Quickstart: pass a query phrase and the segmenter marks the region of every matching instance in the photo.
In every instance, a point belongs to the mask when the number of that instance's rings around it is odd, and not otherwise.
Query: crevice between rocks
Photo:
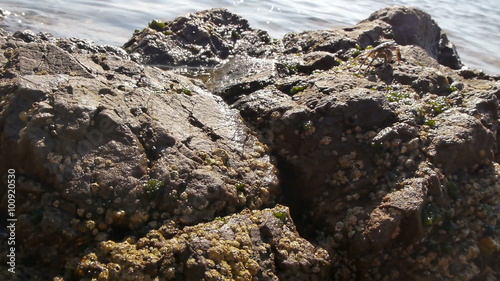
[[[310,209],[308,205],[302,202],[300,192],[303,187],[300,181],[299,172],[292,164],[282,157],[278,155],[274,155],[277,160],[277,165],[280,181],[280,189],[282,193],[278,200],[277,204],[281,204],[289,207],[290,213],[298,232],[299,232],[300,236],[310,241],[314,239],[314,234],[307,229],[307,224],[304,220],[304,213]]]

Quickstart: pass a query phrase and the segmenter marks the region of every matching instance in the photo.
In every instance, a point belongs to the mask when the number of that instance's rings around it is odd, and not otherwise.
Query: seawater
[[[85,38],[100,44],[107,44],[121,46],[130,38],[134,30],[144,28],[151,19],[171,20],[180,15],[210,8],[223,7],[246,18],[253,27],[267,30],[273,38],[280,38],[288,32],[321,29],[333,29],[352,25],[366,18],[373,12],[384,7],[396,5],[407,5],[417,7],[429,13],[456,46],[463,63],[472,68],[479,68],[489,73],[500,74],[500,7],[498,0],[399,0],[345,0],[335,1],[319,0],[313,1],[291,0],[239,0],[235,1],[225,0],[207,0],[203,1],[157,0],[142,1],[138,0],[12,0],[1,0],[0,5],[6,15],[0,22],[0,27],[10,31],[30,29],[36,32],[50,32],[56,36]]]

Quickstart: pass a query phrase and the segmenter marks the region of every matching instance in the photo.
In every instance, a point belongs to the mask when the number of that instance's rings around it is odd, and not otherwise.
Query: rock
[[[369,274],[397,274],[388,270],[378,269],[378,264],[394,264],[390,258],[380,263],[380,253],[387,250],[396,251],[423,239],[430,239],[427,228],[440,226],[444,218],[442,208],[448,205],[457,192],[446,188],[450,178],[459,171],[471,171],[491,164],[496,151],[493,125],[499,107],[491,95],[481,94],[480,102],[474,101],[473,86],[456,88],[457,83],[467,83],[448,67],[440,65],[439,43],[428,37],[421,42],[396,33],[395,42],[414,45],[399,46],[404,62],[395,62],[384,70],[380,65],[364,78],[357,75],[363,66],[355,66],[357,52],[367,54],[362,49],[384,39],[403,24],[372,18],[353,27],[338,31],[311,31],[286,35],[283,41],[285,53],[273,59],[265,58],[258,63],[248,63],[243,59],[216,69],[210,85],[212,90],[241,112],[246,121],[256,129],[261,140],[270,146],[278,161],[278,168],[281,172],[284,201],[289,207],[302,236],[309,237],[330,251],[331,256],[348,264],[336,267],[332,276],[343,281]],[[408,28],[421,28],[437,34],[443,34],[427,14],[407,8],[395,8],[379,14],[407,22]],[[309,56],[328,53],[347,62],[338,66],[332,64],[327,67],[304,69],[306,59],[297,58],[296,53]],[[358,274],[344,272],[352,266],[352,260],[357,260]],[[338,254],[336,249],[347,249],[347,255]],[[470,114],[465,113],[463,107],[471,109]],[[452,112],[462,112],[460,119]],[[487,113],[477,114],[478,108]]]
[[[305,55],[302,62],[297,66],[297,70],[303,73],[310,74],[315,71],[328,70],[335,66],[340,65],[340,60],[334,56],[330,53],[326,52],[313,52]]]
[[[347,59],[346,53],[349,49],[354,48],[358,45],[362,48],[365,48],[370,45],[376,45],[375,42],[382,38],[386,37],[384,34],[390,32],[390,26],[386,24],[379,26],[375,26],[371,24],[361,24],[354,27],[346,28],[342,30],[308,31],[297,33],[290,33],[285,35],[283,39],[284,51],[286,53],[301,53],[305,54],[318,51],[332,53],[341,58],[342,59]]]
[[[97,237],[92,228],[83,227],[77,221],[91,219],[108,235],[119,237],[128,232],[147,230],[160,213],[162,219],[172,218],[180,223],[192,225],[246,207],[254,209],[274,204],[278,190],[276,169],[264,145],[251,134],[239,118],[238,112],[229,108],[220,98],[211,94],[200,84],[184,77],[129,61],[123,52],[92,46],[85,42],[60,39],[55,43],[38,37],[28,43],[15,37],[6,37],[7,42],[15,42],[16,48],[10,58],[2,82],[1,143],[2,159],[12,159],[1,163],[2,170],[15,169],[19,175],[31,179],[17,187],[20,191],[33,182],[41,186],[41,193],[29,192],[19,198],[20,202],[27,200],[31,203],[19,215],[19,225],[27,226],[19,229],[16,236],[27,246],[18,249],[21,256],[39,255],[41,250],[46,251],[44,262],[53,264],[55,272],[62,265],[59,253],[66,252],[69,259],[79,245],[90,243]],[[57,243],[49,243],[55,236],[59,237]],[[58,46],[63,46],[72,52],[65,51]]]
[[[394,40],[401,45],[411,45],[418,46],[424,49],[428,55],[436,59],[441,64],[449,67],[453,69],[460,69],[462,65],[454,46],[448,39],[445,33],[443,33],[435,21],[431,19],[430,15],[421,10],[410,7],[390,7],[378,11],[372,14],[366,21],[372,21],[381,20],[391,25]]]
[[[274,60],[254,58],[246,56],[236,56],[230,60],[224,65],[216,69],[212,74],[206,84],[213,92],[227,99],[233,99],[240,95],[247,93],[251,93],[263,88],[274,83],[277,72],[275,68]]]
[[[212,9],[206,11],[188,14],[168,22],[156,21],[151,22],[148,28],[134,33],[133,38],[124,45],[124,49],[131,53],[138,53],[142,55],[142,62],[152,64],[175,66],[183,65],[212,67],[235,54],[244,54],[254,57],[263,57],[272,53],[271,39],[266,31],[251,28],[246,20],[237,15],[231,13],[225,9]]]
[[[495,143],[495,139],[493,133],[482,125],[475,117],[459,112],[447,112],[442,114],[437,121],[438,125],[433,129],[435,136],[428,148],[428,155],[434,158],[435,163],[439,164],[445,171],[453,172],[463,168],[470,168],[482,164],[488,164],[494,159]]]
[[[467,107],[475,111],[475,116],[478,117],[482,124],[484,126],[489,129],[492,133],[498,132],[499,113],[494,109],[498,108],[498,98],[494,91],[479,91],[476,93],[471,93],[472,95],[466,97],[464,101],[467,105]]]
[[[251,29],[245,20],[224,10],[215,9],[182,16],[170,22],[152,21],[145,30],[135,33],[125,49],[96,45],[81,39],[59,39],[46,34],[19,33],[15,36],[1,32],[0,113],[0,159],[0,171],[15,168],[18,175],[18,236],[23,242],[17,253],[35,264],[19,263],[18,279],[99,280],[199,280],[204,279],[263,280],[477,280],[498,278],[499,160],[499,78],[461,67],[457,54],[435,22],[423,11],[406,7],[391,7],[374,13],[369,19],[342,30],[312,31],[288,34],[281,40],[267,40],[264,32]],[[137,63],[212,66],[210,78],[198,80]],[[375,55],[391,56],[395,59],[382,59]],[[2,202],[8,200],[1,189]]]
[[[162,276],[169,280],[174,279],[191,280],[214,279],[249,280],[255,278],[259,280],[286,280],[292,278],[304,278],[308,280],[325,280],[328,274],[329,255],[324,249],[317,248],[298,235],[286,207],[278,206],[260,211],[251,211],[247,210],[235,215],[218,218],[211,222],[185,228],[172,235],[172,231],[165,226],[157,230],[153,230],[136,242],[124,242],[118,243],[111,241],[102,242],[96,253],[87,254],[78,265],[77,277],[81,279],[94,278],[106,278],[106,280],[146,280],[155,276]]]
[[[314,51],[324,51],[337,54],[339,57],[343,58],[345,52],[357,45],[364,49],[369,45],[373,46],[378,45],[382,40],[393,39],[400,45],[411,45],[420,47],[426,51],[427,55],[435,59],[441,64],[454,69],[460,69],[462,65],[459,57],[454,46],[448,39],[446,35],[431,18],[430,15],[418,9],[410,7],[390,7],[378,11],[374,13],[367,19],[362,21],[354,27],[349,27],[342,30],[313,31],[309,31],[298,33],[292,33],[285,35],[283,42],[286,53],[308,53]]]

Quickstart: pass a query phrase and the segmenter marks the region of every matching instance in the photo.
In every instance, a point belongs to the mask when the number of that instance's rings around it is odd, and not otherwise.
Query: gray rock
[[[134,34],[131,40],[124,45],[124,49],[131,53],[138,53],[142,55],[142,62],[153,64],[174,66],[178,65],[199,66],[214,66],[233,55],[244,54],[255,57],[261,57],[266,56],[273,52],[273,48],[270,37],[266,31],[258,30],[251,28],[247,21],[239,16],[231,13],[225,9],[212,9],[179,17],[169,22],[155,21],[147,28]]]
[[[448,67],[443,66],[439,42],[429,36],[419,41],[414,37],[404,37],[401,28],[415,29],[416,36],[426,36],[426,32],[442,36],[442,32],[426,13],[408,8],[394,8],[375,13],[376,17],[340,31],[313,31],[287,34],[283,41],[285,53],[274,60],[267,59],[258,64],[241,59],[217,69],[211,83],[213,89],[242,114],[243,118],[257,130],[259,138],[271,147],[277,159],[282,179],[283,200],[289,207],[301,234],[312,239],[330,251],[331,255],[342,261],[333,274],[338,280],[350,280],[356,276],[367,276],[375,272],[388,275],[390,271],[377,267],[382,251],[398,251],[423,239],[432,239],[428,227],[438,227],[444,218],[442,208],[449,206],[457,194],[449,180],[456,173],[469,173],[491,164],[496,153],[495,130],[498,107],[496,99],[490,94],[474,94],[473,88],[450,86],[454,83],[467,83]],[[362,55],[371,50],[361,50],[392,35],[399,45],[404,61],[391,63],[386,69],[376,64],[365,78],[359,74],[361,60],[351,59],[358,51]],[[313,58],[320,54],[330,54],[347,62],[343,64],[306,68],[308,57]],[[361,272],[343,275],[354,259]],[[388,258],[382,263],[394,265],[399,261]],[[347,249],[347,254],[336,254],[338,249]],[[470,87],[481,87],[473,82]],[[224,77],[218,85],[218,77]]]
[[[410,7],[390,7],[378,11],[374,13],[367,19],[362,21],[354,27],[345,28],[342,30],[308,31],[299,33],[291,33],[286,35],[283,40],[285,52],[290,53],[308,53],[314,51],[324,51],[336,54],[343,59],[347,58],[344,53],[357,45],[363,49],[370,45],[374,46],[385,40],[392,39],[396,41],[399,45],[411,45],[420,47],[425,50],[429,56],[437,60],[441,64],[456,69],[460,69],[462,65],[459,57],[454,46],[448,39],[446,35],[431,18],[430,15],[418,9]]]
[[[418,46],[424,49],[428,55],[438,60],[440,64],[447,66],[454,69],[460,69],[462,66],[460,59],[453,44],[448,40],[447,36],[439,27],[434,20],[431,19],[430,15],[421,10],[410,7],[390,7],[378,11],[372,14],[366,21],[373,21],[380,20],[390,24],[393,34],[393,38],[399,45],[411,45]]]
[[[277,73],[274,60],[268,59],[262,59],[245,56],[236,56],[214,71],[206,84],[209,89],[218,95],[222,96],[226,100],[234,100],[238,98],[238,96],[254,92],[274,83]]]

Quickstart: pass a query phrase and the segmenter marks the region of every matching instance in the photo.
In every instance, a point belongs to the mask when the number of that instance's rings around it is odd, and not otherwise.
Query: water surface
[[[332,29],[354,24],[366,18],[374,11],[392,5],[410,5],[420,8],[429,13],[455,44],[463,63],[470,67],[480,68],[489,73],[500,74],[500,9],[498,0],[478,0],[474,1],[456,0],[343,0],[334,1],[320,0],[315,1],[289,0],[285,1],[270,0],[266,1],[260,0],[208,0],[204,1],[156,0],[143,1],[139,0],[120,1],[116,0],[2,0],[0,6],[6,15],[0,26],[10,31],[30,29],[36,32],[43,31],[50,32],[57,36],[86,38],[100,44],[107,44],[121,46],[128,40],[135,29],[143,29],[151,19],[171,20],[180,15],[214,7],[225,7],[249,20],[250,24],[254,27],[267,30],[275,38],[279,38],[288,32],[318,29]]]

